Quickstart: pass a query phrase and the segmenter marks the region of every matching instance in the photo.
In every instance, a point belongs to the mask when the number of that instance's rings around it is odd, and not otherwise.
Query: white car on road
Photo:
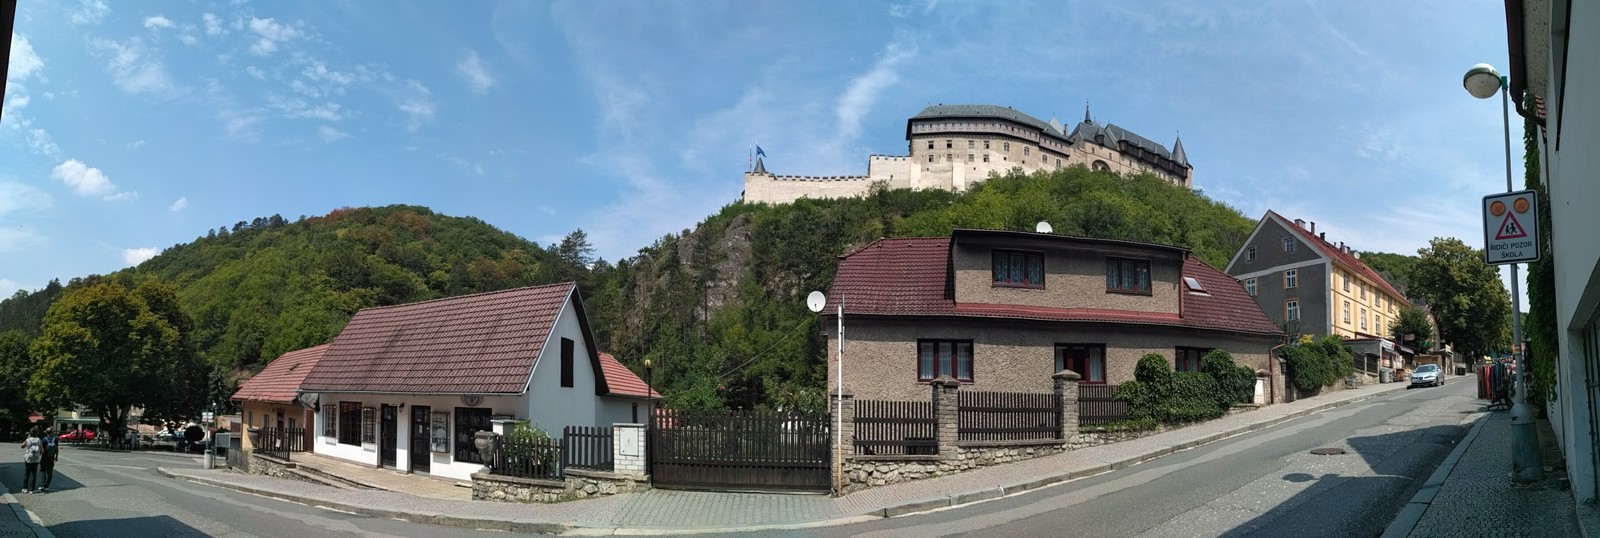
[[[1408,389],[1417,386],[1441,386],[1444,382],[1444,375],[1437,364],[1425,364],[1417,367],[1411,374]]]

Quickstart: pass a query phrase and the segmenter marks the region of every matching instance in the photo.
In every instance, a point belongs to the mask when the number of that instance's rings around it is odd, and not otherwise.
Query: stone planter
[[[477,431],[474,436],[474,445],[478,451],[482,460],[486,466],[492,466],[494,455],[495,438],[497,434],[491,431]]]

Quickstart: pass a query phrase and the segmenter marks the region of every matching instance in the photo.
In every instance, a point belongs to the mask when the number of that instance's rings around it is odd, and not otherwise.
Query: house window
[[[1360,328],[1364,331],[1368,329],[1368,318],[1367,309],[1363,307],[1360,310]]]
[[[361,415],[362,407],[360,402],[340,401],[339,405],[338,418],[338,427],[337,431],[339,444],[359,446],[361,442],[360,436],[361,430]]]
[[[1245,280],[1245,288],[1248,295],[1253,296],[1257,296],[1257,290],[1256,288],[1257,282],[1255,278],[1250,278]]]
[[[1055,371],[1070,370],[1081,375],[1081,383],[1105,384],[1105,344],[1055,344]]]
[[[1150,278],[1150,261],[1113,258],[1107,258],[1106,278],[1107,292],[1151,294]]]
[[[1174,370],[1181,372],[1200,372],[1201,358],[1212,349],[1207,348],[1176,347],[1175,352],[1175,357]]]
[[[1257,251],[1255,246],[1249,246],[1246,251],[1246,261],[1255,261],[1257,257]]]
[[[327,437],[337,437],[338,411],[338,407],[332,404],[322,405],[322,419],[323,423],[322,436]]]
[[[490,421],[492,410],[488,408],[470,408],[456,407],[455,412],[456,425],[455,429],[454,458],[457,462],[483,463],[480,455],[474,444],[474,437],[477,431],[492,431],[492,425]]]
[[[992,253],[992,275],[993,283],[997,285],[1043,288],[1045,284],[1044,278],[1044,262],[1042,253],[996,250]]]
[[[1290,237],[1286,237],[1283,241],[1284,247],[1284,252],[1289,253],[1295,252],[1295,242],[1294,238]]]
[[[372,407],[364,407],[361,412],[362,428],[362,443],[376,443],[376,410]]]
[[[1297,270],[1291,269],[1284,272],[1284,289],[1290,289],[1297,288],[1298,285]]]
[[[574,386],[574,356],[575,352],[573,340],[566,338],[561,338],[561,345],[560,349],[561,357],[561,364],[560,381],[562,387],[570,388]]]
[[[1387,300],[1387,310],[1389,314],[1393,315],[1395,312],[1394,304],[1392,300]]]
[[[1361,283],[1359,287],[1360,289],[1359,296],[1361,300],[1365,300],[1367,297],[1367,287],[1365,283]]]
[[[949,376],[962,381],[972,382],[972,341],[938,340],[919,340],[918,345],[918,381],[929,381],[942,376]]]
[[[1342,315],[1343,323],[1347,324],[1351,322],[1351,305],[1349,301],[1343,301],[1342,306]]]
[[[1298,302],[1296,299],[1292,299],[1285,302],[1285,319],[1288,321],[1298,321],[1300,318],[1300,312]]]
[[[1342,279],[1342,287],[1343,291],[1348,292],[1350,291],[1350,283],[1348,274],[1341,271],[1340,276]]]
[[[975,143],[975,141],[971,140],[967,140],[967,145],[968,149],[974,149]]]

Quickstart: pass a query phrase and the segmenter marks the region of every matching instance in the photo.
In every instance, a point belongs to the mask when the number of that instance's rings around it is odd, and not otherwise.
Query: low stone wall
[[[320,485],[328,484],[309,478],[298,472],[298,467],[295,463],[253,452],[250,454],[248,468],[244,470],[246,474],[262,475],[285,479],[294,480]]]
[[[502,502],[524,502],[551,503],[642,491],[648,488],[646,477],[624,475],[599,471],[565,470],[563,480],[532,479],[483,473],[473,473],[473,499]]]

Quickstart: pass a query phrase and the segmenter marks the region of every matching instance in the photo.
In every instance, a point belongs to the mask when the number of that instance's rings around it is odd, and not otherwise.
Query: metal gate
[[[745,411],[697,411],[657,410],[652,426],[649,451],[653,484],[658,487],[739,491],[778,491],[827,492],[831,489],[830,464],[831,442],[830,416],[825,413],[810,414]]]

